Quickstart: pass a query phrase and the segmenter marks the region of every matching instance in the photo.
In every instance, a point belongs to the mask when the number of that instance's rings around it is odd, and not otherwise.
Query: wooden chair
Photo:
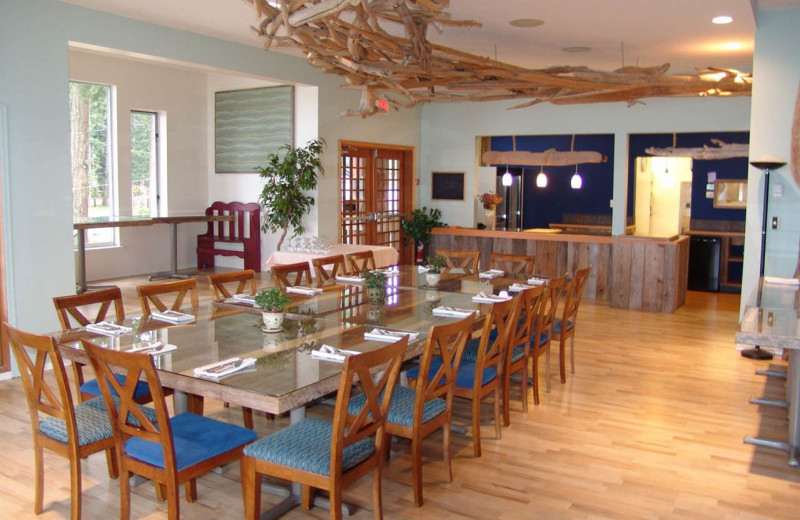
[[[528,368],[531,338],[533,337],[540,306],[544,296],[544,287],[540,286],[522,290],[519,296],[520,300],[519,319],[509,342],[509,347],[506,351],[503,379],[503,425],[510,426],[510,389],[512,376],[519,372],[521,376],[521,399],[523,412],[528,412],[527,386],[528,380]]]
[[[272,265],[271,270],[275,285],[285,292],[286,287],[297,286],[311,286],[311,274],[308,262],[304,261],[296,263],[290,264]]]
[[[161,385],[152,356],[144,353],[131,353],[104,348],[89,341],[81,340],[97,376],[108,412],[119,461],[120,483],[121,520],[130,520],[130,474],[136,474],[155,482],[157,498],[168,500],[168,519],[175,520],[179,518],[179,485],[184,483],[187,502],[196,501],[196,478],[216,468],[236,461],[241,457],[243,447],[257,438],[252,430],[189,413],[183,413],[170,418]],[[156,421],[145,415],[132,399],[133,382],[144,376],[152,391]],[[122,386],[114,376],[112,366],[126,370],[126,383]],[[119,396],[117,405],[112,396],[113,391]]]
[[[54,303],[62,330],[66,331],[75,328],[82,327],[105,320],[113,305],[115,322],[122,322],[125,318],[121,291],[117,286],[106,290],[90,291],[75,295],[71,295],[53,298]],[[96,380],[85,381],[83,373],[84,364],[74,361],[72,363],[77,391],[80,401],[100,396],[100,390]],[[149,388],[145,382],[140,382],[136,394],[137,402],[146,403],[151,400]],[[94,318],[89,318],[85,314],[94,314]]]
[[[503,270],[508,274],[519,274],[528,277],[532,277],[534,265],[535,257],[526,255],[508,254],[493,252],[490,255],[490,269],[495,268]]]
[[[192,313],[196,313],[199,305],[196,281],[193,277],[183,280],[169,281],[137,286],[137,291],[142,310],[143,317],[148,317],[151,313],[151,304],[159,311],[171,310],[180,311],[184,301],[188,294],[190,298]],[[169,306],[162,301],[161,296],[175,294],[175,298]]]
[[[448,470],[449,482],[453,479],[450,452],[450,424],[454,387],[464,347],[471,332],[475,314],[461,320],[436,326],[430,328],[419,366],[414,387],[396,386],[388,412],[385,433],[384,446],[390,446],[391,435],[411,439],[413,488],[415,506],[423,506],[422,483],[422,440],[441,429],[443,433],[443,446],[444,460]],[[358,414],[363,407],[364,398],[359,397],[351,399],[349,414]],[[387,448],[384,453],[388,460],[389,452]]]
[[[588,267],[577,270],[574,274],[573,279],[566,291],[566,298],[562,316],[555,318],[552,329],[552,339],[559,341],[559,351],[560,373],[561,383],[565,383],[566,379],[565,372],[566,340],[570,338],[570,350],[571,372],[573,375],[575,371],[574,352],[574,338],[577,315],[579,306],[588,278],[591,267],[591,264]]]
[[[535,404],[539,405],[539,359],[542,355],[546,355],[545,365],[546,369],[546,390],[550,392],[550,346],[552,338],[552,330],[559,301],[563,291],[567,275],[565,273],[562,277],[551,279],[547,287],[546,294],[540,306],[536,329],[532,339],[532,343],[529,356],[533,362],[531,372],[534,400]]]
[[[377,350],[349,357],[345,360],[340,378],[336,404],[332,423],[316,418],[306,418],[280,431],[263,438],[246,447],[241,463],[242,483],[246,520],[256,520],[260,517],[261,497],[261,475],[265,474],[303,484],[303,506],[309,510],[313,501],[313,488],[328,490],[330,495],[330,519],[342,519],[342,489],[373,470],[373,506],[375,519],[382,519],[381,478],[381,466],[383,458],[385,420],[407,345],[407,337],[399,341]],[[351,397],[351,389],[357,380],[363,391],[364,406],[359,414],[352,416],[347,414]],[[374,379],[372,374],[380,367],[382,371]]]
[[[456,250],[438,249],[435,253],[444,257],[446,262],[446,268],[445,273],[449,272],[454,269],[458,269],[463,270],[465,274],[473,274],[477,275],[479,268],[480,251],[464,251]]]
[[[251,268],[232,272],[209,274],[208,279],[214,301],[221,301],[232,297],[236,294],[246,294],[255,295],[256,291],[255,272]],[[234,283],[236,285],[235,289],[232,289]]]
[[[35,489],[34,512],[37,516],[42,513],[44,484],[43,447],[70,460],[70,519],[77,520],[81,519],[81,459],[98,452],[106,451],[109,477],[114,478],[118,476],[117,460],[113,435],[102,399],[98,397],[73,405],[64,363],[54,338],[26,333],[3,323],[13,353],[16,359],[28,403],[34,443],[35,467]],[[45,367],[51,364],[55,384],[49,383],[50,375],[45,378]]]
[[[322,287],[327,281],[335,282],[336,275],[343,275],[348,274],[347,265],[343,254],[311,259],[315,274],[317,287]]]
[[[376,263],[375,263],[373,251],[369,250],[348,254],[347,258],[350,268],[350,273],[355,274],[359,274],[365,271],[376,269]]]

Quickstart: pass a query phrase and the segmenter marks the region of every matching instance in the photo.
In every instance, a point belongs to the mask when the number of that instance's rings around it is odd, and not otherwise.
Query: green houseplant
[[[269,290],[261,290],[255,296],[255,304],[262,309],[262,317],[266,330],[271,331],[276,331],[281,329],[284,318],[284,310],[290,301],[286,294],[276,287]]]
[[[382,303],[385,299],[385,293],[386,277],[384,273],[379,271],[365,271],[362,275],[367,291],[368,298],[371,303]]]
[[[431,286],[435,286],[439,283],[442,271],[443,271],[446,265],[446,261],[444,256],[437,254],[435,254],[428,257],[427,261],[428,271],[426,274],[426,283]]]
[[[430,208],[424,207],[413,210],[410,218],[401,220],[401,226],[404,232],[406,240],[411,239],[415,243],[416,257],[416,263],[421,264],[422,262],[424,249],[430,239],[430,232],[432,228],[445,226],[446,224],[440,220],[441,216],[441,211],[436,208]]]
[[[264,207],[262,230],[266,232],[277,232],[283,230],[277,245],[279,251],[290,226],[294,229],[294,236],[300,235],[305,231],[301,220],[315,202],[314,198],[306,192],[316,189],[319,174],[324,174],[320,155],[325,145],[325,140],[320,138],[310,141],[305,147],[293,148],[287,144],[281,147],[278,153],[270,154],[267,159],[267,165],[256,169],[265,182],[258,202]]]

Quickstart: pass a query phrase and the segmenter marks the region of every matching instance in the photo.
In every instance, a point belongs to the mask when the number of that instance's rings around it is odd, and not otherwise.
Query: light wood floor
[[[493,427],[484,420],[483,458],[473,459],[469,436],[454,435],[454,483],[447,483],[441,457],[441,433],[426,441],[424,449],[424,507],[417,509],[412,502],[409,445],[395,444],[385,472],[383,491],[385,518],[566,519],[800,519],[800,470],[788,468],[784,454],[742,444],[743,435],[759,434],[786,439],[785,411],[748,405],[749,396],[781,397],[783,384],[754,375],[754,369],[781,362],[755,362],[739,356],[732,341],[739,313],[737,296],[691,293],[687,305],[671,315],[623,311],[590,301],[582,303],[576,343],[576,374],[560,385],[554,365],[551,394],[542,394],[542,403],[523,415],[516,394],[512,394],[511,427],[502,429],[502,440],[494,440]],[[0,383],[0,432],[5,459],[0,466],[0,518],[33,519],[33,462],[29,418],[19,380]],[[197,503],[180,502],[184,519],[237,520],[243,517],[238,465],[223,474],[211,474],[199,480]],[[107,479],[105,458],[98,453],[84,462],[84,519],[110,519],[119,516],[118,482]],[[66,460],[47,453],[45,511],[38,519],[64,519],[69,517],[68,469]],[[133,518],[166,519],[166,505],[155,500],[152,486],[144,483],[133,490]],[[361,506],[352,518],[371,519],[371,476],[344,492],[347,500]],[[207,404],[207,415],[238,423],[242,421],[238,407],[226,409],[213,401]],[[126,303],[132,313],[137,307],[132,287],[143,278],[117,280],[126,290]],[[258,416],[255,427],[261,435],[288,424],[286,417],[271,423]],[[328,518],[328,511],[315,509],[308,513],[297,509],[284,518]],[[458,402],[455,421],[469,428],[469,407]],[[330,414],[330,407],[317,406],[312,414]],[[264,494],[265,505],[277,502],[277,498]],[[486,403],[484,417],[490,417],[491,404]]]

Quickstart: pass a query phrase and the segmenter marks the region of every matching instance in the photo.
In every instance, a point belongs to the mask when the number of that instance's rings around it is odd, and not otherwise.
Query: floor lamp
[[[770,176],[770,170],[774,170],[785,165],[785,162],[771,156],[762,156],[761,158],[750,162],[751,165],[763,171],[764,177],[762,229],[759,276],[759,285],[764,275],[767,231],[768,207]],[[759,346],[752,349],[741,350],[741,355],[748,358],[762,360],[769,360],[773,358],[773,354],[766,350],[761,350]],[[759,286],[757,306],[761,306],[761,291]]]

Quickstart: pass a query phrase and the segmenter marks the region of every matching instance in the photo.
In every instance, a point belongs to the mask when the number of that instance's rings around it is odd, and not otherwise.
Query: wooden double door
[[[381,245],[395,247],[399,253],[400,263],[411,263],[412,247],[405,247],[400,222],[412,209],[413,148],[364,143],[340,142],[339,194],[340,242],[346,244]]]

